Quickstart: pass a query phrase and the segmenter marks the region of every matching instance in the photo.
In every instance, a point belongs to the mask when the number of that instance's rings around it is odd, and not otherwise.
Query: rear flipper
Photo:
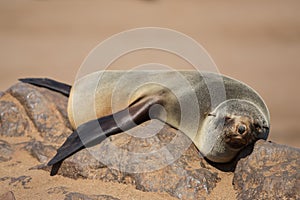
[[[58,92],[68,97],[69,97],[70,92],[71,88],[71,86],[57,81],[46,78],[26,78],[22,79],[19,79],[19,81],[26,83],[28,83],[37,86],[47,88],[54,91]]]
[[[148,113],[151,106],[155,104],[161,104],[160,98],[156,98],[146,97],[139,100],[131,105],[127,108],[116,113],[111,115],[94,120],[92,120],[79,126],[67,139],[63,145],[59,148],[56,155],[49,161],[48,165],[51,166],[52,164],[51,176],[57,174],[59,168],[64,160],[79,151],[87,147],[90,147],[100,143],[107,137],[130,129],[146,121],[151,120]]]

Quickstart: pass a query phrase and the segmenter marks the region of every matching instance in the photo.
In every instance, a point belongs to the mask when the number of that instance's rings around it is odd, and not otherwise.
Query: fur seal
[[[49,79],[20,79],[21,81],[55,90],[69,97],[68,110],[69,119],[75,131],[69,136],[65,142],[58,150],[56,155],[48,163],[52,167],[51,176],[56,174],[63,160],[84,148],[98,144],[107,137],[130,129],[137,125],[153,118],[163,121],[171,126],[182,130],[194,143],[204,157],[213,162],[222,163],[230,162],[240,150],[259,139],[267,139],[270,128],[270,116],[267,106],[257,92],[242,82],[226,76],[208,72],[188,71],[100,71],[81,78],[72,87]],[[182,114],[180,108],[181,102],[199,106],[197,111],[200,118],[196,118],[199,123],[197,129],[191,129],[188,125],[181,129],[180,122]],[[212,97],[210,93],[218,93],[218,84],[221,80],[226,95],[224,99],[219,99],[215,104],[210,103],[219,96]],[[192,87],[188,89],[175,77],[178,73]],[[134,86],[141,80],[148,83],[138,87]],[[186,106],[189,115],[194,110],[193,106]],[[116,100],[117,110],[112,108],[112,100]],[[114,91],[114,87],[120,87],[119,91]],[[158,109],[152,109],[154,105],[159,105]],[[94,82],[99,80],[101,78],[100,84]],[[126,79],[121,79],[126,74]]]

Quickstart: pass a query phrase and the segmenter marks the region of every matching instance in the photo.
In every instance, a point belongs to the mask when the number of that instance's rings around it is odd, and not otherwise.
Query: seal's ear
[[[269,133],[269,128],[266,124],[265,126],[263,121],[263,123],[259,123],[259,121],[258,120],[254,120],[253,125],[253,129],[256,134],[257,139],[264,139],[266,140]]]
[[[130,129],[150,119],[148,112],[151,106],[155,104],[161,104],[160,98],[156,97],[145,97],[140,99],[133,104],[132,103],[129,107],[114,114],[90,121],[81,125],[70,135],[62,146],[58,150],[56,155],[49,161],[48,166],[53,165],[50,176],[57,174],[59,168],[63,161],[64,160],[79,151],[87,147],[90,147],[100,143],[107,137]]]
[[[230,116],[226,115],[225,118],[225,122],[227,122],[232,119]]]

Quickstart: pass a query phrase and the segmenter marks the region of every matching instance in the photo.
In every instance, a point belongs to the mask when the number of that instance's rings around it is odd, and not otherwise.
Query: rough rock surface
[[[2,130],[0,128],[0,134],[6,134],[12,132],[16,134],[11,134],[8,136],[17,136],[31,133],[31,130],[36,129],[44,140],[48,142],[58,143],[62,143],[67,135],[71,133],[70,126],[66,118],[66,113],[67,97],[52,91],[22,83],[18,83],[10,88],[1,98],[0,107],[1,124]]]
[[[35,158],[40,162],[42,163],[46,163],[49,159],[51,157],[55,155],[56,149],[51,145],[45,145],[40,141],[32,140],[25,145],[24,148],[26,150]]]
[[[0,135],[9,136],[21,136],[25,135],[25,132],[29,132],[28,128],[29,124],[25,113],[22,112],[17,105],[13,102],[8,101],[4,100],[0,100]]]
[[[258,141],[255,146],[252,154],[238,162],[234,175],[233,181],[235,189],[238,189],[238,199],[300,199],[300,149],[293,148],[283,145],[262,141]]]

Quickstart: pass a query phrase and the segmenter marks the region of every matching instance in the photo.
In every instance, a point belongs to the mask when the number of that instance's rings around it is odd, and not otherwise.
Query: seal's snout
[[[228,115],[225,119],[224,129],[225,131],[225,141],[228,146],[234,149],[240,149],[250,143],[254,138],[252,137],[251,120],[251,119],[247,117],[236,116],[232,116],[228,117]]]

